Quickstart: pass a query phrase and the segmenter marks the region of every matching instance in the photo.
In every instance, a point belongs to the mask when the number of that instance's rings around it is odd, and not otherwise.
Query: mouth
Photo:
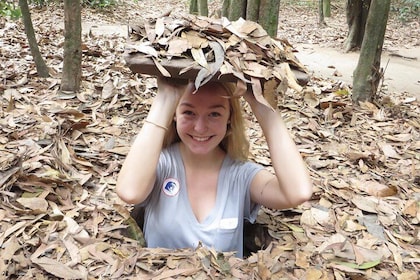
[[[211,137],[212,136],[204,137],[199,137],[190,135],[190,137],[194,140],[198,142],[203,142],[208,141]]]

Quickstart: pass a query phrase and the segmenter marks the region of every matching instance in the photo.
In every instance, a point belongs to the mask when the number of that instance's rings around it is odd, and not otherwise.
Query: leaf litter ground
[[[50,7],[32,13],[42,53],[52,71],[52,77],[47,79],[37,78],[21,23],[0,19],[1,72],[0,165],[0,191],[2,202],[0,209],[1,276],[10,279],[138,279],[418,279],[419,263],[420,178],[419,173],[419,103],[409,94],[383,91],[375,103],[364,103],[359,107],[352,106],[348,92],[352,87],[342,82],[313,77],[308,87],[299,93],[290,90],[280,97],[279,108],[307,164],[314,182],[314,194],[311,200],[297,208],[282,211],[262,210],[258,221],[268,228],[270,243],[243,261],[229,253],[221,254],[202,247],[192,250],[141,249],[139,233],[129,217],[129,207],[116,198],[114,190],[117,175],[132,140],[140,128],[156,89],[154,78],[131,73],[122,59],[126,38],[89,32],[84,36],[83,79],[81,92],[74,96],[58,95],[62,56],[63,30],[57,22],[63,22],[61,7]],[[169,1],[156,8],[154,1],[122,4],[112,12],[101,13],[84,10],[83,19],[98,24],[125,23],[127,18],[139,17],[172,6],[177,11],[187,10],[180,1]],[[266,144],[252,114],[246,112],[253,160],[269,167]],[[306,32],[307,28],[298,28],[304,33],[298,39],[295,30],[290,39],[291,43],[308,38],[318,43],[327,33],[341,41],[345,37],[343,28],[329,29],[319,36]],[[283,7],[294,20],[306,17],[308,22],[316,22],[316,14],[311,10]],[[389,44],[396,44],[404,27],[387,37]],[[260,239],[256,243],[265,244],[267,240]],[[297,21],[290,20],[287,28]]]

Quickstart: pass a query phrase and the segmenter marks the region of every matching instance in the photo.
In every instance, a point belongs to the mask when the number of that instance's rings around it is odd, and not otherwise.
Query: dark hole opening
[[[268,232],[268,226],[257,222],[253,224],[245,220],[244,225],[244,229],[243,248],[244,258],[248,257],[259,250],[266,248],[271,242],[272,238]],[[131,217],[135,220],[142,231],[143,231],[144,217],[144,208],[139,206],[135,206],[131,213]]]

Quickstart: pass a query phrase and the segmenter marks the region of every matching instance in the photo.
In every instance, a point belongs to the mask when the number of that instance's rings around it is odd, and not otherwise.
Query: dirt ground
[[[382,91],[386,94],[394,92],[405,92],[420,99],[420,47],[415,47],[410,49],[400,48],[395,49],[393,52],[385,51],[382,55],[381,65],[384,70],[384,77]],[[346,53],[339,49],[327,47],[320,47],[316,45],[300,44],[295,47],[298,51],[296,55],[308,68],[314,75],[351,84],[352,84],[353,72],[358,62],[359,57],[359,53],[355,52]]]

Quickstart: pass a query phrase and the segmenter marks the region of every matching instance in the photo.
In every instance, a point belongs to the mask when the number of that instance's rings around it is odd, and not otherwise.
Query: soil
[[[331,17],[324,18],[326,25],[321,27],[318,24],[318,15],[315,8],[280,7],[286,11],[280,15],[278,36],[287,39],[296,49],[296,55],[308,68],[314,75],[337,81],[342,81],[351,85],[353,72],[358,62],[359,56],[359,51],[345,53],[343,48],[348,32],[344,4],[338,1],[332,10]],[[383,86],[380,91],[381,94],[390,95],[394,93],[403,93],[420,98],[420,25],[418,21],[404,23],[398,18],[398,14],[391,12],[389,16],[382,53],[381,67],[384,72]]]
[[[420,47],[416,47],[410,49],[400,48],[396,48],[393,52],[385,51],[382,55],[381,67],[383,68],[384,74],[381,91],[387,94],[391,92],[404,92],[414,96],[420,100]],[[334,80],[340,80],[348,84],[352,84],[353,72],[357,65],[359,57],[359,52],[352,52],[346,53],[338,49],[327,47],[322,47],[315,45],[301,44],[296,46],[297,51],[296,55],[303,64],[316,76]]]

